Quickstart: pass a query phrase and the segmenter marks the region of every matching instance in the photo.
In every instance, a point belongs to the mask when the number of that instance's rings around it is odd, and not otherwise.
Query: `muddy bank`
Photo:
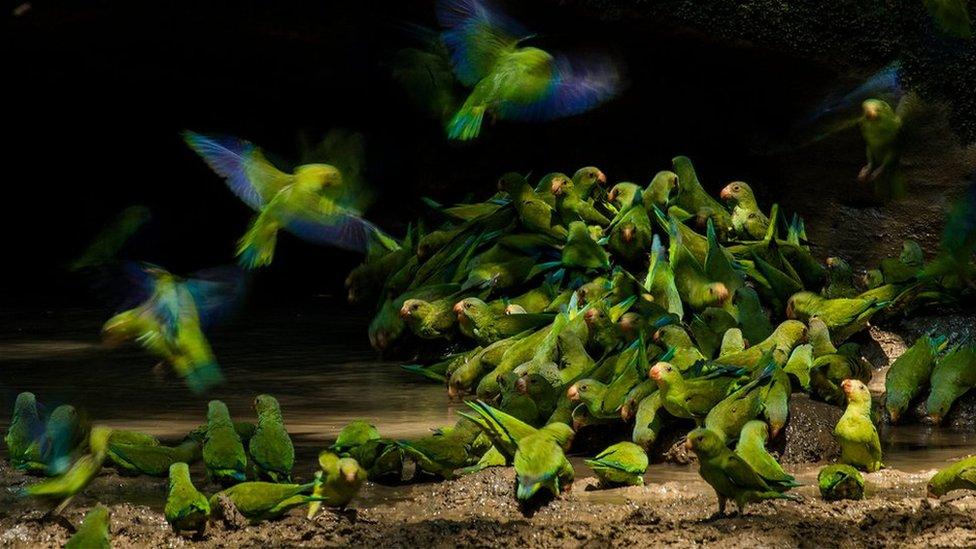
[[[492,469],[454,481],[390,489],[369,485],[362,501],[346,512],[327,512],[308,522],[299,509],[279,520],[242,528],[214,522],[203,537],[193,539],[176,537],[170,531],[159,508],[162,499],[143,504],[123,503],[125,493],[138,492],[162,496],[164,481],[104,474],[59,518],[43,517],[43,510],[14,503],[6,489],[0,508],[0,545],[8,547],[60,547],[97,498],[112,510],[111,529],[115,546],[225,547],[232,546],[362,546],[385,547],[416,546],[631,546],[635,544],[671,544],[689,547],[705,543],[728,547],[859,546],[902,545],[971,546],[976,543],[976,494],[952,493],[941,500],[925,499],[925,483],[932,471],[909,473],[893,470],[867,475],[868,500],[828,504],[820,499],[815,487],[816,468],[808,465],[790,468],[805,485],[795,491],[803,500],[769,502],[752,506],[747,515],[710,519],[716,508],[714,496],[691,468],[652,469],[646,478],[647,486],[595,491],[593,478],[579,478],[570,493],[539,508],[521,508],[515,501],[512,469]],[[2,477],[5,488],[21,483],[19,476],[4,470]]]

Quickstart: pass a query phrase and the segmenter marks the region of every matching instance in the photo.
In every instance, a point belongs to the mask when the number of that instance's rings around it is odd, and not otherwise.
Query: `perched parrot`
[[[868,472],[874,472],[882,468],[882,452],[878,432],[872,420],[872,401],[867,386],[859,380],[849,379],[843,382],[842,386],[848,401],[847,408],[835,427],[834,435],[841,448],[841,462]]]
[[[863,183],[873,183],[875,196],[880,199],[901,198],[905,194],[903,175],[898,172],[900,159],[902,119],[886,101],[879,99],[867,99],[862,104],[863,116],[860,122],[861,132],[867,146],[867,162],[858,175],[858,180]]]
[[[740,514],[744,514],[748,503],[757,502],[769,499],[795,499],[795,497],[785,493],[794,483],[771,482],[764,479],[741,457],[727,448],[719,435],[705,428],[698,428],[688,434],[686,444],[699,458],[699,472],[703,479],[715,490],[718,500],[718,515],[724,515],[727,500],[731,499],[735,501]]]
[[[594,472],[604,485],[609,486],[631,485],[640,486],[644,485],[643,476],[648,466],[648,456],[641,447],[631,442],[624,441],[610,446],[593,458],[584,461]]]
[[[859,500],[864,498],[864,480],[860,472],[855,468],[845,464],[833,464],[825,467],[818,473],[818,484],[821,495],[825,501],[852,500]]]
[[[610,259],[608,253],[591,237],[587,227],[582,221],[574,221],[569,224],[567,240],[562,251],[561,261],[564,266],[571,267],[577,267],[585,269],[608,269],[610,265]]]
[[[7,459],[15,469],[41,471],[46,470],[46,465],[43,460],[41,443],[44,435],[45,426],[39,415],[35,394],[28,392],[23,392],[17,395],[10,426],[4,439],[7,449]]]
[[[955,400],[964,394],[976,385],[976,346],[961,346],[951,350],[937,360],[929,382],[931,390],[926,402],[926,411],[930,419],[937,424],[941,422],[949,411]]]
[[[612,98],[620,88],[620,78],[613,59],[599,56],[575,59],[560,55],[555,56],[536,47],[520,47],[520,43],[530,38],[520,25],[495,9],[488,0],[439,0],[437,7],[437,19],[445,30],[441,36],[451,55],[452,66],[459,82],[474,89],[447,125],[447,134],[450,139],[471,140],[479,135],[485,115],[512,120],[548,120],[584,112]]]
[[[961,489],[972,490],[976,489],[976,456],[970,456],[959,460],[938,471],[929,481],[927,487],[928,497],[939,497],[953,490]]]
[[[724,238],[732,229],[732,217],[721,204],[705,191],[700,182],[694,167],[690,159],[684,156],[679,156],[672,159],[674,172],[678,177],[678,193],[673,202],[693,216],[698,226],[703,229],[708,219],[713,221],[720,235]]]
[[[542,489],[548,490],[555,497],[571,487],[575,476],[575,472],[572,465],[566,457],[558,440],[545,429],[518,439],[513,462],[516,474],[517,486],[517,498],[521,501],[528,501]]]
[[[345,508],[358,492],[367,477],[367,473],[354,458],[340,457],[329,451],[324,451],[319,454],[318,459],[320,470],[316,474],[316,478],[321,481],[313,490],[312,495],[323,497],[323,501],[313,501],[309,503],[307,518],[313,518],[323,503],[331,507]]]
[[[169,469],[169,487],[164,511],[166,520],[177,534],[186,531],[192,531],[201,535],[205,530],[210,514],[210,504],[206,496],[196,489],[190,477],[188,465],[182,462],[172,463]]]
[[[152,446],[109,443],[108,450],[108,457],[121,473],[136,475],[143,474],[151,476],[161,477],[167,475],[172,464],[181,462],[192,463],[198,460],[201,454],[201,446],[198,441],[190,439],[175,447],[159,445]]]
[[[294,464],[294,448],[290,437],[285,427],[280,406],[275,398],[267,394],[257,395],[254,401],[254,407],[258,417],[257,429],[248,444],[248,453],[251,459],[256,466],[260,475],[274,482],[289,482]]]
[[[837,257],[829,257],[826,261],[827,268],[828,284],[823,287],[820,294],[827,299],[842,298],[852,298],[857,296],[859,292],[854,284],[854,278],[853,271],[849,264],[841,258]]]
[[[771,389],[775,378],[774,373],[778,367],[775,363],[771,363],[770,355],[766,354],[761,360],[769,365],[762,370],[757,370],[758,375],[747,383],[736,389],[711,407],[704,419],[703,425],[725,441],[730,441],[738,439],[743,426],[763,412],[765,407],[764,399]],[[775,436],[776,431],[770,428],[770,434]]]
[[[725,186],[720,192],[720,198],[732,206],[731,223],[736,235],[742,240],[762,240],[766,235],[770,222],[768,217],[760,210],[755,196],[751,188],[747,183],[740,181],[734,181]]]
[[[659,362],[650,369],[649,375],[658,385],[660,397],[664,408],[674,417],[702,420],[717,403],[724,399],[746,371],[741,368],[719,368],[699,377],[685,379],[677,368],[667,362]]]
[[[109,526],[110,513],[107,507],[99,504],[91,509],[86,515],[82,523],[77,530],[65,544],[65,549],[108,549],[112,548]]]
[[[209,501],[212,512],[219,514],[223,508],[219,503],[222,498],[227,498],[243,516],[255,523],[262,521],[279,517],[291,509],[323,498],[309,494],[319,482],[318,478],[315,482],[300,485],[296,484],[283,484],[267,482],[244,482],[225,489],[212,495]]]
[[[938,354],[947,342],[944,337],[936,338],[928,335],[924,335],[916,340],[915,344],[892,362],[885,379],[885,387],[886,391],[885,406],[888,412],[892,423],[897,423],[912,402],[928,384]]]
[[[568,224],[574,221],[581,221],[587,224],[605,227],[610,224],[610,220],[594,206],[593,202],[582,197],[576,189],[573,181],[563,174],[551,181],[551,192],[557,198],[556,208],[565,223]]]
[[[160,267],[148,264],[127,263],[124,270],[134,284],[138,305],[112,317],[102,327],[103,339],[109,346],[134,339],[146,350],[171,366],[193,392],[201,394],[224,380],[204,332],[206,328],[221,320],[239,300],[244,288],[243,273],[233,268],[216,268],[198,272],[192,278],[184,279],[171,274]]]
[[[430,302],[420,299],[408,299],[404,301],[399,313],[400,317],[411,331],[420,338],[427,339],[449,338],[453,331],[458,317],[453,310],[453,306],[456,301],[452,296]]]
[[[735,449],[735,453],[750,465],[756,473],[766,481],[786,485],[799,486],[794,477],[785,471],[772,455],[766,449],[769,433],[766,423],[760,420],[751,420],[742,427]]]
[[[214,400],[208,404],[207,425],[206,436],[202,453],[208,475],[213,481],[226,486],[246,480],[246,475],[248,460],[241,438],[235,428],[226,405],[222,401]]]
[[[381,436],[375,426],[364,420],[354,420],[342,428],[339,433],[335,442],[330,448],[333,452],[344,453],[349,451],[354,448],[375,440],[380,440]]]
[[[70,465],[72,455],[88,437],[88,426],[73,406],[64,404],[54,409],[48,418],[45,426],[44,443],[44,461],[47,465],[46,474],[55,475],[63,473]]]
[[[531,329],[539,328],[552,322],[553,316],[549,314],[519,314],[513,315],[497,314],[484,302],[477,298],[469,297],[455,303],[453,310],[456,315],[462,333],[485,345],[497,342]]]

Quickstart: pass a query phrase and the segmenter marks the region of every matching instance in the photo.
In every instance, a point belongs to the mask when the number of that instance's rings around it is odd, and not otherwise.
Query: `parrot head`
[[[419,299],[408,299],[403,304],[399,312],[400,319],[408,320],[427,306],[427,302]]]
[[[618,324],[624,334],[625,334],[629,337],[636,337],[638,329],[643,325],[643,318],[638,313],[628,312],[622,315],[618,321]]]
[[[716,304],[723,304],[729,300],[730,293],[726,285],[720,282],[715,282],[708,285],[708,292]]]
[[[39,419],[36,398],[34,394],[30,392],[21,392],[16,398],[13,416],[14,419],[26,419],[30,417],[34,419]]]
[[[599,321],[603,319],[605,315],[601,309],[596,307],[592,307],[587,309],[583,316],[585,322],[587,326],[591,328],[599,323]]]
[[[338,466],[340,474],[340,479],[349,485],[356,486],[362,483],[366,476],[359,464],[355,459],[346,457],[338,460]]]
[[[583,399],[592,389],[592,384],[590,380],[582,380],[571,385],[567,391],[567,398],[574,402],[577,402]]]
[[[576,171],[572,179],[576,182],[581,182],[588,186],[597,183],[604,186],[607,182],[607,177],[600,169],[591,166],[582,168]]]
[[[558,174],[551,178],[550,183],[550,191],[557,196],[570,192],[573,188],[573,184],[566,175]]]
[[[507,193],[510,195],[514,195],[521,186],[525,184],[525,179],[522,175],[515,172],[508,172],[500,177],[497,182],[497,189]]]
[[[473,316],[478,314],[486,304],[481,299],[470,297],[457,302],[453,307],[453,311],[457,316],[459,321],[462,321]]]
[[[720,197],[723,201],[736,203],[744,196],[746,192],[749,192],[749,188],[746,183],[739,181],[734,181],[725,186],[720,192]]]
[[[871,121],[876,120],[883,116],[894,115],[891,106],[885,101],[877,99],[867,99],[862,104],[862,108],[865,119]]]
[[[686,441],[686,448],[694,452],[699,456],[708,456],[713,455],[724,448],[724,444],[718,434],[711,430],[706,428],[698,428],[688,433]]]
[[[676,376],[677,372],[674,366],[667,362],[657,362],[654,366],[650,368],[648,376],[660,385],[668,382]]]
[[[841,387],[847,398],[848,402],[870,402],[870,393],[866,385],[861,381],[854,379],[846,379],[841,382]]]
[[[260,418],[261,415],[269,412],[274,413],[280,413],[280,406],[277,400],[273,396],[266,394],[256,396],[253,404],[256,411]]]

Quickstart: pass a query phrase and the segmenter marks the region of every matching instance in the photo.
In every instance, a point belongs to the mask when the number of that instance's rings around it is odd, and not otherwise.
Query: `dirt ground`
[[[493,469],[455,480],[390,487],[368,484],[349,510],[324,512],[313,520],[304,519],[304,509],[297,509],[281,519],[252,526],[239,518],[213,522],[203,537],[185,538],[174,535],[161,514],[166,495],[166,479],[122,477],[107,468],[58,518],[46,515],[47,507],[16,497],[16,490],[34,480],[0,463],[0,547],[59,547],[68,539],[87,511],[99,501],[110,508],[114,547],[250,547],[285,546],[422,547],[478,546],[588,547],[653,545],[737,547],[842,547],[907,546],[976,547],[976,493],[953,492],[938,500],[926,498],[925,483],[936,470],[916,467],[911,473],[893,468],[866,475],[866,500],[831,503],[821,500],[815,483],[821,463],[810,462],[831,454],[824,443],[832,443],[829,433],[831,420],[815,410],[826,405],[798,398],[785,437],[784,463],[803,485],[794,491],[802,500],[767,502],[751,506],[745,516],[712,517],[717,508],[714,494],[697,474],[696,465],[654,464],[645,477],[646,486],[599,490],[595,480],[576,457],[578,479],[570,492],[541,506],[523,507],[516,502],[512,468]],[[886,329],[873,328],[863,342],[864,353],[878,368],[871,388],[882,388],[887,364],[920,334],[934,330],[953,339],[971,337],[976,325],[973,315],[943,314],[904,321]],[[958,403],[957,419],[943,429],[963,428],[970,433],[976,424],[976,398],[968,395]],[[201,478],[193,480],[207,494],[219,490]],[[312,470],[295,470],[296,478],[310,478]],[[960,458],[968,449],[959,448]]]

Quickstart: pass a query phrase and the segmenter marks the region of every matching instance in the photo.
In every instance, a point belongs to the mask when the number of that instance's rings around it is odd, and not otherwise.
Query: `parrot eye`
[[[740,191],[740,186],[738,185],[734,185],[732,189],[732,190],[736,192]]]

